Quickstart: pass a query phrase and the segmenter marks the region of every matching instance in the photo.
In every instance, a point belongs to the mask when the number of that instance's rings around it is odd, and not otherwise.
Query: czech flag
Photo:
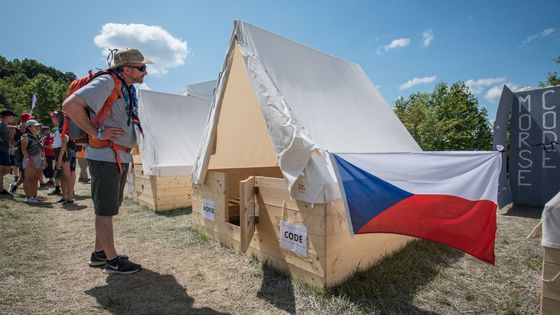
[[[349,217],[352,231],[356,234],[373,233],[390,233],[407,235],[442,243],[468,253],[477,258],[490,263],[495,264],[494,245],[495,240],[498,181],[501,164],[500,152],[422,152],[400,153],[331,154],[331,158]]]

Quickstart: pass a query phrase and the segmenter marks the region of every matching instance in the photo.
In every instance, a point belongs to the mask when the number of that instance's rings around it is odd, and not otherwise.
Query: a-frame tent
[[[191,195],[192,189],[190,176],[192,171],[192,166],[195,162],[201,138],[210,108],[210,99],[187,95],[179,95],[140,89],[138,93],[139,105],[139,115],[145,133],[141,139],[139,156],[135,156],[134,182],[136,198],[149,207],[157,211],[163,211],[192,205]]]
[[[151,90],[139,90],[139,114],[141,122],[145,129],[141,144],[141,151],[143,170],[145,174],[160,176],[190,176],[192,172],[192,167],[196,160],[202,135],[204,131],[206,122],[210,109],[210,100],[205,98],[187,95],[181,95],[159,92]]]
[[[327,155],[328,150],[335,152],[369,152],[416,151],[420,148],[359,66],[307,47],[241,21],[235,21],[232,35],[197,160],[193,168],[193,226],[212,236],[223,244],[249,253],[315,285],[331,286],[345,279],[359,268],[365,268],[389,253],[400,248],[409,241],[408,236],[381,234],[351,236],[335,175]],[[294,226],[305,231],[306,246],[295,253],[285,245],[283,226]]]

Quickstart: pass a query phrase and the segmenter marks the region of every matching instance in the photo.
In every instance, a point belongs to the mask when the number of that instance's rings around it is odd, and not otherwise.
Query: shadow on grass
[[[281,309],[290,314],[296,314],[295,295],[291,279],[285,275],[278,273],[266,264],[262,264],[263,280],[260,288],[257,293],[257,297],[268,302],[278,308]]]
[[[328,290],[329,294],[342,297],[357,305],[366,312],[385,314],[435,314],[435,313],[421,309],[413,305],[416,292],[429,283],[439,274],[440,270],[462,257],[464,253],[440,244],[421,240],[411,242],[401,250],[385,258],[377,264],[366,270],[359,272],[340,285]]]
[[[154,212],[157,214],[155,215],[166,217],[175,217],[184,215],[188,215],[192,214],[192,208],[190,207],[186,208],[180,208],[167,211],[158,212]],[[152,211],[154,210],[149,210]]]
[[[536,207],[524,205],[511,205],[510,208],[505,210],[505,212],[502,212],[502,215],[529,218],[541,218],[543,210],[543,207]]]
[[[174,276],[170,275],[162,275],[149,269],[145,269],[137,273],[130,275],[109,275],[106,280],[107,284],[100,287],[96,287],[86,291],[85,293],[96,298],[98,303],[106,310],[114,314],[225,314],[206,307],[198,308],[193,307],[194,299],[187,294],[186,289],[177,282]]]
[[[30,207],[41,208],[53,208],[53,204],[49,202],[45,201],[40,201],[39,203],[33,204],[25,203],[27,202],[23,201],[21,202],[23,203]]]
[[[73,203],[74,204],[66,204],[61,206],[64,210],[69,211],[78,211],[83,210],[88,208],[87,206],[83,205],[81,205]]]
[[[84,200],[91,199],[91,196],[89,195],[75,195],[74,198],[74,200]]]

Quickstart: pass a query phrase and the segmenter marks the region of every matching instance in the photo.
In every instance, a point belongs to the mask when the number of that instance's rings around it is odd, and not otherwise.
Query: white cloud
[[[520,47],[522,47],[529,43],[530,42],[535,40],[539,38],[543,38],[551,35],[555,33],[557,29],[553,28],[547,28],[540,32],[533,34],[529,36],[521,43]]]
[[[503,85],[498,85],[489,89],[486,93],[484,97],[488,101],[493,103],[497,103],[500,99],[503,87]],[[508,86],[508,88],[514,92],[516,92],[530,89],[533,87],[528,86],[524,87],[520,87],[519,85],[512,83],[506,83],[504,84]]]
[[[390,43],[386,45],[380,46],[377,49],[377,53],[380,54],[384,53],[397,48],[402,48],[407,46],[410,45],[410,39],[408,38],[398,38],[400,39],[395,39],[390,42]]]
[[[174,37],[161,27],[155,25],[151,26],[142,24],[128,24],[108,23],[103,25],[100,33],[94,39],[94,43],[99,47],[103,48],[102,52],[105,57],[108,53],[108,48],[138,48],[144,55],[144,56],[154,62],[154,65],[148,65],[148,72],[157,75],[161,75],[167,73],[170,68],[174,68],[184,64],[188,53],[187,42]]]
[[[414,86],[422,84],[426,84],[431,83],[436,80],[436,76],[432,76],[428,77],[424,77],[420,78],[415,77],[412,79],[404,83],[399,86],[400,90],[403,90],[408,89]]]
[[[473,94],[477,94],[481,93],[484,89],[485,87],[498,84],[503,82],[507,79],[504,77],[498,77],[494,78],[483,78],[475,80],[467,80],[465,83]]]
[[[502,85],[498,85],[491,88],[487,91],[484,97],[487,100],[492,103],[496,103],[498,102],[502,92],[503,87]]]
[[[431,28],[422,33],[423,41],[423,47],[428,47],[434,38],[433,32]]]

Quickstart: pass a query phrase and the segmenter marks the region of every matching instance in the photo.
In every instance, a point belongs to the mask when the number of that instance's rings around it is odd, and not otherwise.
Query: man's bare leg
[[[96,216],[95,223],[96,232],[95,245],[95,251],[99,251],[103,250],[108,260],[114,259],[117,255],[114,244],[113,223],[113,216]]]

